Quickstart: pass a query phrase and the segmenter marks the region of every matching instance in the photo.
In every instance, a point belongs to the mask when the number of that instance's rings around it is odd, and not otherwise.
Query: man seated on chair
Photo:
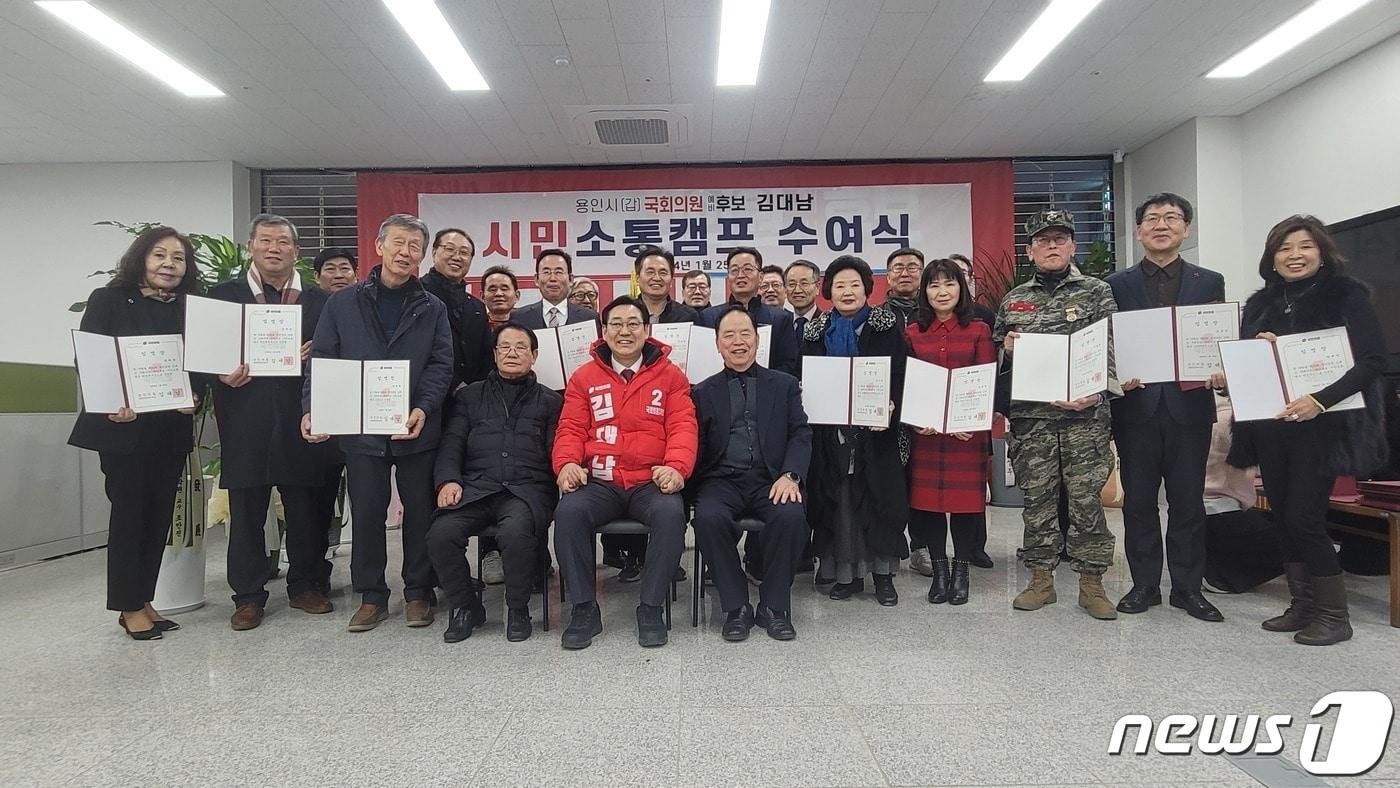
[[[750,313],[734,305],[716,323],[716,341],[726,369],[700,382],[693,393],[700,430],[700,445],[693,485],[696,502],[694,524],[697,544],[712,573],[726,617],[721,634],[726,641],[744,641],[755,622],[776,640],[791,640],[797,635],[791,622],[790,587],[809,533],[799,485],[807,473],[811,454],[811,431],[802,405],[799,382],[793,376],[756,365],[757,325]],[[750,606],[747,584],[737,551],[738,528],[735,521],[743,514],[763,520],[763,568],[757,612]]]
[[[695,463],[697,425],[687,376],[668,359],[669,347],[648,337],[645,306],[636,298],[621,295],[602,310],[603,338],[592,345],[591,359],[576,370],[568,381],[553,450],[553,467],[562,496],[555,514],[555,550],[564,584],[573,605],[571,621],[561,637],[565,649],[585,649],[602,630],[601,614],[595,599],[595,529],[622,517],[638,520],[649,528],[648,557],[641,576],[641,602],[637,608],[638,642],[644,647],[665,645],[668,637],[662,609],[684,548],[686,512],[680,492]]]
[[[464,551],[470,538],[495,525],[499,528],[497,539],[502,555],[508,611],[506,637],[513,642],[529,639],[532,627],[528,604],[539,567],[538,549],[558,499],[549,459],[564,398],[536,381],[532,368],[538,355],[538,341],[534,332],[517,323],[507,322],[493,331],[494,370],[484,379],[461,388],[454,394],[451,418],[439,446],[434,471],[439,508],[426,538],[431,560],[452,607],[443,640],[452,644],[465,639],[487,618]]]

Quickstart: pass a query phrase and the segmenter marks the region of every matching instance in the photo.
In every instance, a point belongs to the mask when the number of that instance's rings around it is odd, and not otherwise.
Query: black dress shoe
[[[463,607],[455,607],[451,609],[447,628],[444,633],[443,638],[445,643],[457,643],[470,637],[474,629],[484,623],[486,619],[486,611],[479,601]]]
[[[836,582],[836,578],[834,577],[821,576],[819,573],[814,576],[814,585],[819,586],[830,585]]]
[[[983,550],[977,550],[972,553],[969,563],[973,566],[984,569],[988,569],[993,568],[994,564],[989,555]]]
[[[667,644],[668,635],[663,615],[663,607],[644,604],[638,604],[636,611],[638,631],[638,644],[643,647],[657,647]]]
[[[631,583],[636,582],[640,579],[642,568],[641,563],[635,559],[628,558],[624,562],[624,564],[617,576],[618,581],[624,583]]]
[[[835,583],[832,587],[829,593],[829,598],[835,600],[845,600],[850,598],[854,593],[864,592],[864,579],[860,578],[848,583]]]
[[[683,582],[688,579],[688,575],[684,567],[678,566],[673,576],[673,582]]]
[[[1204,597],[1200,591],[1182,592],[1173,591],[1170,595],[1169,602],[1171,606],[1184,610],[1195,619],[1210,622],[1222,622],[1224,618],[1220,611]]]
[[[573,605],[570,623],[561,637],[561,644],[564,649],[575,650],[586,648],[591,644],[592,638],[602,633],[601,612],[596,603],[591,601]]]
[[[947,559],[938,559],[933,561],[933,572],[932,581],[927,596],[927,601],[931,604],[943,604],[949,600],[949,588],[951,581],[951,570]]]
[[[895,606],[898,602],[898,595],[893,583],[893,574],[874,574],[874,591],[877,602],[883,606]]]
[[[172,620],[164,619],[152,620],[156,629],[163,633],[181,629],[180,624]]]
[[[506,635],[508,642],[520,642],[528,639],[532,633],[532,622],[528,608],[509,608]]]
[[[145,630],[138,630],[134,631],[129,628],[124,618],[119,615],[119,624],[133,640],[142,641],[158,640],[163,638],[161,630],[155,626]]]
[[[796,636],[796,632],[791,620],[790,613],[786,611],[774,611],[761,604],[757,609],[755,615],[755,623],[759,626],[764,628],[772,639],[783,641],[793,640]]]
[[[739,608],[732,611],[728,611],[722,629],[722,637],[725,641],[734,642],[741,642],[748,638],[750,630],[755,624],[753,608],[747,603]]]
[[[1115,608],[1121,613],[1136,614],[1146,612],[1150,606],[1157,606],[1161,604],[1162,600],[1159,587],[1147,587],[1133,586],[1127,594],[1121,599]]]

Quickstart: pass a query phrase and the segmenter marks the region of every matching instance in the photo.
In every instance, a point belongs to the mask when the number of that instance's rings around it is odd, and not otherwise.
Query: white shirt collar
[[[611,363],[614,370],[615,370],[620,376],[625,369],[630,369],[635,373],[639,373],[643,358],[639,356],[637,360],[633,364],[624,366],[614,359]]]
[[[559,310],[562,322],[567,324],[568,316],[568,307],[569,303],[567,298],[559,303],[553,303],[542,297],[542,308],[543,314],[547,317],[551,308],[556,308]]]
[[[799,313],[794,310],[795,318],[801,317],[810,320],[814,318],[818,311],[818,305],[816,301],[814,301],[805,313]]]

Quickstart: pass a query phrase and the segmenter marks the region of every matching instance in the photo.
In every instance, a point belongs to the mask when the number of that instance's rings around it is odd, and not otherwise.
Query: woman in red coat
[[[966,604],[969,591],[969,561],[978,547],[977,530],[985,520],[985,497],[987,481],[988,432],[940,434],[932,428],[915,431],[909,464],[910,531],[924,531],[933,558],[934,576],[927,598],[930,603]],[[938,259],[924,267],[917,297],[917,320],[905,329],[913,357],[950,369],[995,362],[995,349],[988,324],[974,318],[972,295],[960,267],[950,259]],[[950,519],[955,553],[951,571],[944,547]]]

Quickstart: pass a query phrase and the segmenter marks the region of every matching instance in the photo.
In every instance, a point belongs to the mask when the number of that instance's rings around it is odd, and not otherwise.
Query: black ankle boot
[[[457,643],[470,637],[474,629],[486,621],[486,612],[479,600],[465,606],[452,608],[449,614],[449,622],[443,637],[445,643]]]
[[[876,601],[883,606],[895,606],[898,602],[898,595],[893,583],[893,574],[873,574]]]
[[[1260,624],[1264,630],[1279,632],[1296,632],[1302,630],[1310,624],[1314,615],[1313,580],[1302,562],[1288,562],[1283,564],[1287,584],[1291,598],[1290,605],[1281,615],[1268,619]]]
[[[968,601],[969,593],[969,561],[955,560],[952,563],[952,572],[948,602],[953,605],[962,605]]]
[[[932,604],[941,604],[947,602],[949,598],[950,570],[948,559],[936,559],[932,562],[933,570],[932,582],[927,595],[928,602]]]
[[[1300,644],[1313,645],[1331,645],[1351,638],[1354,633],[1350,624],[1344,577],[1339,574],[1325,577],[1311,577],[1314,603],[1313,617],[1306,627],[1294,635],[1294,640]]]
[[[528,608],[509,608],[508,613],[508,618],[506,632],[507,640],[511,642],[520,642],[528,639],[532,633],[532,622]]]

